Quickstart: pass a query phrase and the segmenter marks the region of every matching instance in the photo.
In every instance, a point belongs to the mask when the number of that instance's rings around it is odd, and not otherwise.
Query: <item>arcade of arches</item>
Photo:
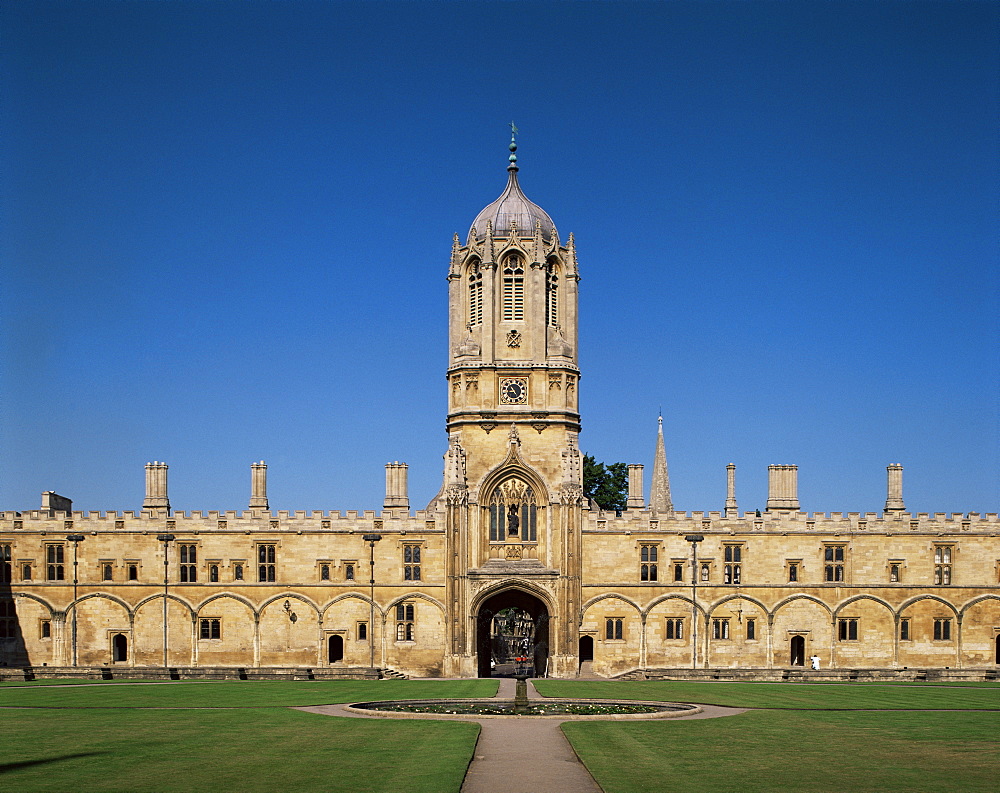
[[[416,676],[475,677],[515,663],[557,677],[575,677],[584,661],[595,674],[610,676],[651,669],[799,667],[816,655],[824,669],[945,669],[996,675],[1000,651],[1000,525],[997,513],[912,513],[905,510],[900,463],[870,473],[887,482],[885,503],[858,505],[858,512],[805,512],[799,504],[796,465],[768,466],[768,500],[762,511],[738,509],[735,465],[726,466],[727,490],[713,511],[682,512],[673,505],[663,429],[685,420],[668,414],[650,434],[651,480],[647,491],[643,465],[630,464],[627,509],[604,513],[584,498],[582,476],[578,300],[581,270],[575,237],[560,233],[551,217],[522,191],[513,140],[503,192],[476,215],[464,237],[456,234],[438,275],[448,275],[446,445],[440,490],[423,509],[411,509],[405,463],[386,464],[382,511],[270,511],[265,462],[251,464],[248,507],[242,510],[174,512],[169,503],[166,462],[146,463],[144,499],[139,510],[76,512],[69,498],[47,491],[38,510],[24,504],[0,512],[0,666],[67,667],[304,667],[333,674],[376,665]],[[628,346],[637,361],[654,353],[633,338]],[[622,412],[588,420],[621,423]],[[392,442],[390,426],[372,445]],[[622,274],[628,280],[628,255],[620,256]],[[391,359],[392,347],[371,350]],[[136,467],[137,497],[144,476]]]

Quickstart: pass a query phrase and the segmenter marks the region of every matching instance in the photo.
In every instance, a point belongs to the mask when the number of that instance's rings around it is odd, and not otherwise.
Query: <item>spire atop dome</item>
[[[470,229],[469,238],[481,241],[488,237],[487,222],[491,222],[493,236],[500,238],[508,238],[513,232],[518,238],[531,239],[535,234],[536,224],[540,222],[542,237],[545,242],[550,242],[558,236],[554,223],[546,211],[526,197],[520,187],[517,177],[518,168],[516,151],[517,147],[516,136],[518,129],[511,121],[511,135],[507,185],[500,197],[482,210],[477,216]]]

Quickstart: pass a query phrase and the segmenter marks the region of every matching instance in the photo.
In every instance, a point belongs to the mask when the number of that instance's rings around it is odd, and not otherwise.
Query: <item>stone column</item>
[[[731,463],[727,465],[727,496],[725,504],[725,518],[732,518],[738,517],[738,507],[735,495],[735,477],[736,465]]]
[[[52,617],[51,627],[52,633],[52,649],[50,662],[55,666],[71,666],[71,643],[67,636],[67,613],[63,611],[54,611]]]
[[[644,508],[643,484],[643,470],[644,466],[640,464],[631,464],[627,466],[628,474],[628,488],[627,509],[635,509],[640,510]]]
[[[493,231],[491,222],[487,220],[486,236],[484,240],[482,261],[480,266],[483,278],[483,314],[481,344],[481,355],[484,362],[495,360],[497,354],[495,332],[499,314],[498,296],[502,291],[497,279],[502,279],[495,260],[493,244]],[[487,402],[489,391],[480,393],[480,405],[492,404]],[[480,383],[480,389],[485,388],[485,383]]]
[[[525,307],[525,316],[528,339],[524,341],[531,359],[535,361],[545,361],[547,353],[548,328],[546,322],[546,273],[544,265],[544,255],[539,244],[535,246],[540,257],[528,256],[525,277],[526,282]],[[536,394],[530,394],[532,404],[541,408],[541,403],[535,400]],[[536,229],[535,233],[540,244],[541,239],[540,229]],[[536,225],[541,223],[537,220]]]
[[[164,510],[169,512],[170,508],[167,486],[167,476],[168,466],[165,462],[154,462],[145,464],[146,478],[146,493],[143,505],[143,510]]]
[[[448,276],[449,314],[449,360],[451,361],[457,347],[464,341],[466,324],[469,320],[466,313],[467,302],[468,298],[467,283],[463,277],[463,270],[458,252],[459,244],[457,233],[453,240],[451,259],[451,270]]]
[[[191,645],[192,649],[191,654],[191,666],[197,667],[199,663],[199,656],[198,652],[199,646],[199,618],[196,613],[191,615]]]
[[[887,498],[884,510],[886,512],[900,512],[905,510],[902,494],[902,479],[903,465],[896,463],[887,466]]]
[[[575,238],[571,232],[567,241],[568,259],[565,270],[565,276],[563,280],[564,288],[560,318],[560,324],[566,339],[572,346],[572,352],[574,363],[578,360],[579,341],[578,334],[578,283],[580,279],[575,248]]]
[[[394,508],[409,509],[408,488],[407,478],[408,474],[408,465],[404,463],[393,462],[386,464],[386,485],[384,509],[390,509]]]
[[[768,469],[769,477],[769,494],[766,506],[767,511],[798,511],[800,507],[797,492],[797,465],[770,465]]]
[[[267,466],[262,459],[260,462],[251,464],[251,494],[249,505],[249,510],[269,510],[269,505],[266,492],[267,488],[266,475],[267,477]]]

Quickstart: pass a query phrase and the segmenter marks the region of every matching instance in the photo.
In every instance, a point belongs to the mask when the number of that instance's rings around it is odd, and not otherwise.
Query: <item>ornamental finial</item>
[[[517,170],[517,158],[516,154],[517,146],[515,135],[519,132],[513,121],[510,122],[511,134],[511,141],[509,145],[510,154],[509,159],[510,164],[508,167],[509,170]]]
[[[518,431],[514,422],[512,422],[510,428],[508,435],[508,440],[509,444],[513,445],[520,446],[520,439]]]

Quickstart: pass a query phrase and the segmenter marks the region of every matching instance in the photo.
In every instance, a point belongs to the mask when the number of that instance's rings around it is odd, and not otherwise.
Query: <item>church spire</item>
[[[673,507],[671,497],[662,425],[663,421],[661,414],[658,418],[658,433],[652,478],[650,498],[650,507],[659,514],[669,514],[673,512]]]

